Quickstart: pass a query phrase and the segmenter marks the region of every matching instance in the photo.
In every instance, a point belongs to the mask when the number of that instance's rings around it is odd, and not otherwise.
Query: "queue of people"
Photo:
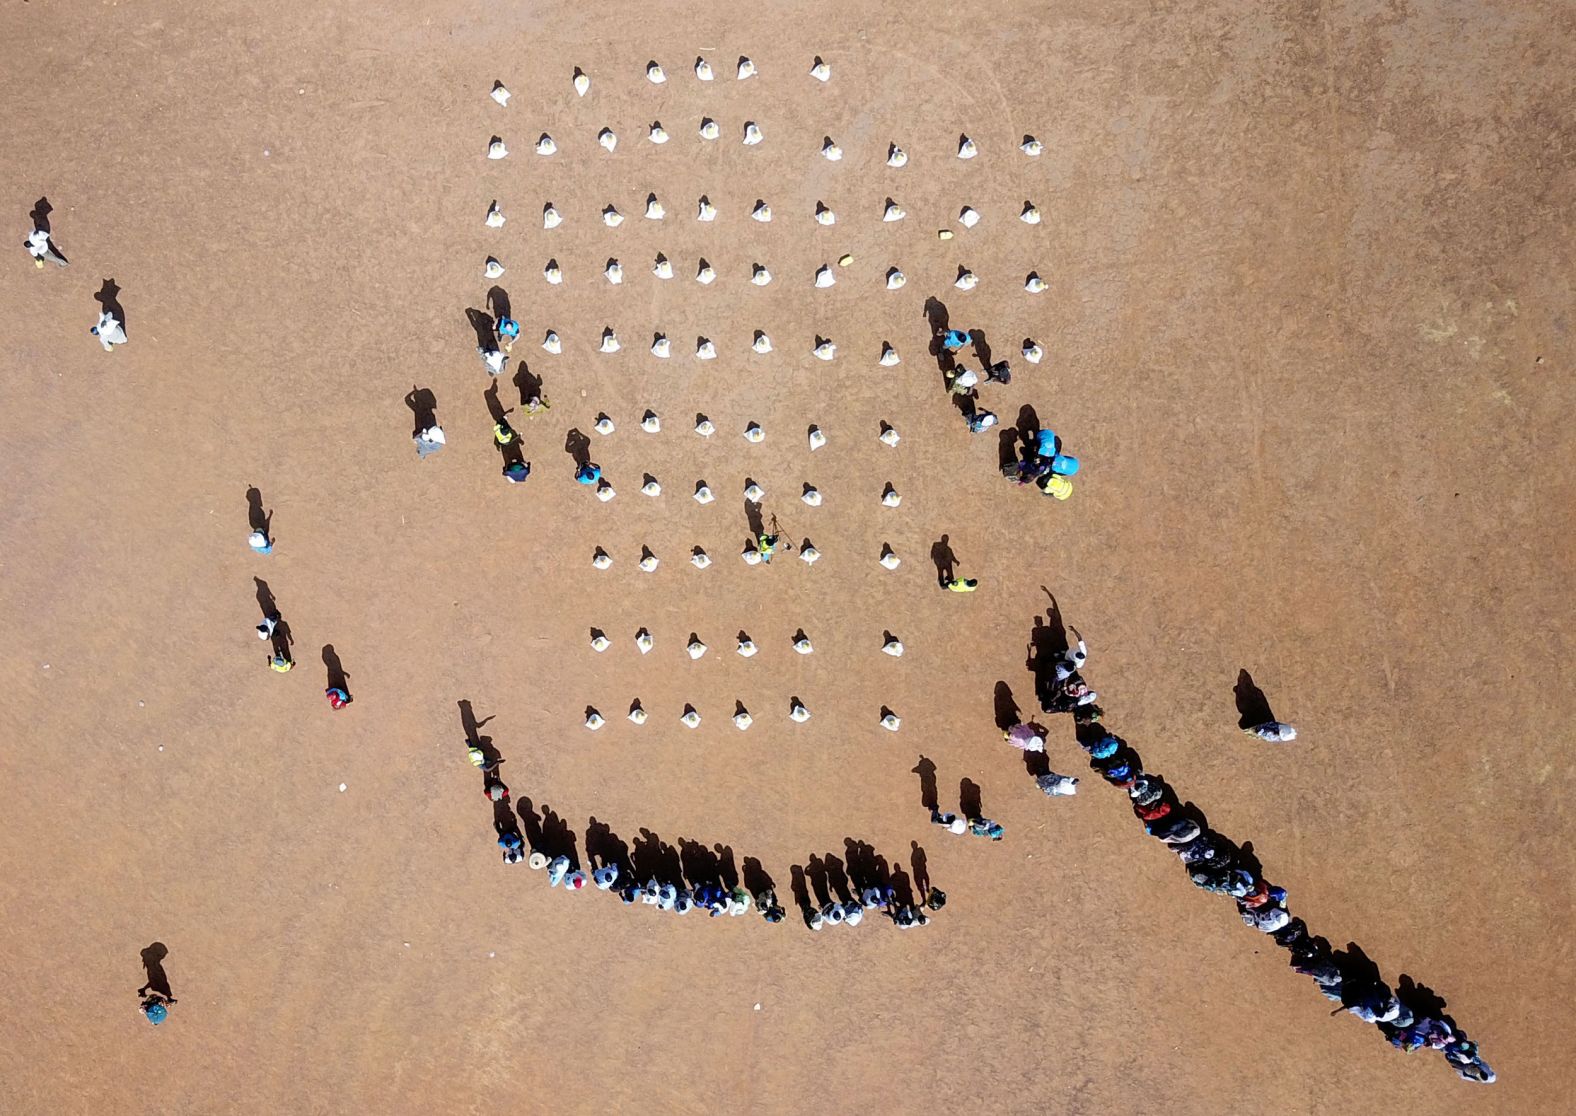
[[[1313,979],[1323,995],[1363,1021],[1377,1026],[1385,1039],[1406,1052],[1425,1047],[1440,1050],[1455,1071],[1465,1080],[1491,1084],[1496,1076],[1463,1031],[1430,1005],[1408,1003],[1372,972],[1337,954],[1326,939],[1311,934],[1302,919],[1289,912],[1286,888],[1266,881],[1253,855],[1209,827],[1196,807],[1183,803],[1163,776],[1145,771],[1137,753],[1118,735],[1095,727],[1101,716],[1093,694],[1078,674],[1088,657],[1083,639],[1052,662],[1051,691],[1041,699],[1044,712],[1068,712],[1074,716],[1078,741],[1089,756],[1090,767],[1108,784],[1125,791],[1144,830],[1175,854],[1197,888],[1232,898],[1243,922],[1288,952],[1292,969]],[[1043,751],[1045,736],[1036,726],[1019,725],[1005,733],[1009,743],[1028,751]],[[1047,795],[1062,777],[1053,774],[1036,779]],[[1273,739],[1292,739],[1277,731]]]

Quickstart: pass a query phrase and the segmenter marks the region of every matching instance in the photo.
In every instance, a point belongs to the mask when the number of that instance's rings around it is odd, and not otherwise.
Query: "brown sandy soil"
[[[898,5],[698,6],[36,3],[4,7],[0,189],[13,242],[41,193],[71,268],[36,272],[12,242],[0,273],[0,564],[5,982],[11,999],[0,1073],[12,1112],[552,1112],[938,1108],[1012,1111],[1553,1112],[1572,1085],[1571,723],[1573,20],[1559,3]],[[1135,824],[1120,793],[1088,777],[1076,799],[1045,801],[991,725],[996,682],[1033,705],[1023,650],[1046,586],[1089,641],[1109,721],[1231,837],[1249,841],[1312,928],[1438,990],[1502,1076],[1491,1090],[1459,1083],[1436,1054],[1404,1057],[1327,1002]],[[568,897],[496,857],[489,806],[463,756],[457,700],[475,702],[518,796],[633,842],[642,828],[760,858],[787,899],[791,866],[860,838],[905,871],[916,840],[952,903],[917,934],[662,917],[597,894]],[[1028,404],[1085,462],[1072,501],[1059,505],[1001,482],[994,436],[970,438],[941,394],[920,308],[933,293],[1007,356],[1032,335],[1048,353],[985,401],[1010,422]],[[486,253],[503,259],[528,362],[555,406],[523,429],[535,475],[520,489],[500,480],[465,307],[484,305]],[[825,557],[750,571],[739,560],[744,478],[758,479],[792,540],[810,535]],[[933,758],[945,801],[969,777],[1007,840],[953,839],[927,825],[913,766]],[[571,483],[564,436],[606,409],[620,430],[592,447],[620,493],[605,506]],[[1245,667],[1302,739],[1278,749],[1239,736],[1231,687]],[[254,576],[266,577],[296,635],[297,671],[272,675],[254,638]],[[135,1014],[140,949],[158,939],[179,1005],[156,1032]],[[120,285],[131,344],[107,355],[86,335],[104,278]],[[418,464],[404,394],[431,387],[450,447]],[[944,532],[979,593],[939,594],[926,553]],[[274,512],[275,555],[247,551],[244,490],[255,483]],[[336,715],[322,701],[320,647],[332,643],[357,701]],[[1088,776],[1065,723],[1056,724],[1052,766]],[[834,289],[811,289],[814,267],[851,251]],[[840,344],[831,365],[807,356],[817,331]],[[741,626],[764,647],[750,662],[730,653]],[[938,242],[965,203],[985,221]],[[593,352],[605,323],[626,342],[616,357]],[[960,262],[983,278],[968,295],[949,286]],[[654,329],[674,338],[668,363],[645,352]],[[669,207],[662,224],[639,217],[650,189]],[[710,289],[689,278],[701,254],[721,273]],[[659,249],[680,272],[665,285],[648,274]],[[680,648],[694,630],[714,648],[696,664]],[[702,409],[721,430],[704,444],[688,430]],[[877,653],[888,627],[908,644],[902,660]],[[727,723],[736,699],[758,718],[747,734]],[[900,172],[881,164],[891,139],[913,155]],[[517,94],[506,111],[485,98],[496,77]],[[692,220],[703,191],[722,211],[711,226]],[[695,335],[716,339],[719,360],[693,361]],[[874,562],[884,541],[906,560],[890,575]],[[587,703],[611,720],[597,735],[579,727]],[[720,495],[706,508],[686,496],[702,476]],[[720,70],[708,87],[689,70],[699,52]],[[653,716],[638,730],[622,716],[637,695]],[[1037,229],[1013,219],[1027,197],[1045,213]],[[694,136],[702,114],[725,129],[714,146]],[[786,642],[803,625],[817,652],[801,659]],[[754,259],[777,276],[764,290],[744,281]],[[616,289],[597,274],[610,255],[628,271]],[[643,543],[664,560],[653,576],[634,568]],[[896,736],[876,727],[882,703],[904,717]],[[704,573],[682,560],[699,543],[717,558]],[[827,496],[818,510],[794,499],[806,479]],[[785,719],[791,694],[815,712],[805,726]],[[806,76],[815,53],[835,67],[826,86]],[[847,151],[836,165],[815,154],[828,133]],[[636,428],[648,405],[666,420],[655,438]],[[838,212],[830,230],[808,219],[818,198]],[[560,141],[552,160],[530,152],[542,129]],[[596,218],[611,201],[630,218],[614,231]],[[553,289],[538,274],[550,256],[569,278]],[[514,155],[482,158],[495,130]],[[910,216],[879,221],[888,193]],[[494,197],[510,223],[482,227]],[[964,130],[982,155],[952,157]],[[761,76],[731,79],[742,52]],[[548,199],[568,220],[541,230]],[[904,363],[876,366],[883,338]]]

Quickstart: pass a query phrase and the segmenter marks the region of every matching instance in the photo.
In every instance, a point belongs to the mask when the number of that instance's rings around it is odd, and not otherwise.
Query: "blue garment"
[[[971,336],[966,332],[953,329],[947,331],[943,339],[943,346],[950,352],[956,352],[962,349],[969,341]]]
[[[1115,736],[1106,736],[1096,743],[1090,750],[1091,755],[1096,759],[1104,759],[1113,755],[1119,747],[1119,742]]]
[[[585,485],[595,484],[601,477],[601,470],[599,465],[588,463],[579,467],[575,475],[575,480],[579,483]]]
[[[155,1003],[149,1005],[146,1009],[145,1013],[150,1023],[156,1026],[164,1021],[167,1017],[168,1012],[166,1006],[162,1003]]]
[[[1053,473],[1063,476],[1073,476],[1079,471],[1079,462],[1077,458],[1070,455],[1056,453],[1053,457],[1051,463],[1051,469]]]
[[[1037,452],[1039,456],[1051,457],[1055,455],[1058,440],[1054,430],[1042,429],[1038,435]]]

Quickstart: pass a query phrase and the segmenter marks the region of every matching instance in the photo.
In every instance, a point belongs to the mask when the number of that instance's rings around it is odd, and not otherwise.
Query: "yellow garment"
[[[292,660],[276,657],[270,660],[270,668],[276,672],[283,673],[287,672],[293,668],[294,664]]]
[[[1060,500],[1065,500],[1069,498],[1072,492],[1072,484],[1066,477],[1053,474],[1043,489],[1044,493]]]
[[[513,441],[515,434],[506,424],[499,423],[494,426],[495,441],[500,445],[507,445]]]

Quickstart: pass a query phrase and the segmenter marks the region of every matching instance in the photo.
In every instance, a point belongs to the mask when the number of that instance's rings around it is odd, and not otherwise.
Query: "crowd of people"
[[[995,360],[982,331],[955,329],[946,324],[947,313],[938,301],[932,300],[926,309],[934,332],[933,349],[947,390],[972,433],[983,433],[1000,425],[998,415],[980,405],[980,389],[989,383],[1009,384],[1012,374],[1010,361]],[[1003,474],[1020,485],[1034,485],[1040,492],[1059,500],[1067,500],[1072,492],[1071,478],[1079,471],[1079,459],[1063,451],[1061,439],[1051,430],[1040,430],[1025,438],[1021,458],[1016,455],[1002,466]],[[1026,358],[1037,362],[1041,354],[1040,346],[1026,338],[1022,349]],[[961,354],[971,346],[981,369],[977,370],[959,362]]]
[[[1162,775],[1146,771],[1138,754],[1120,737],[1097,726],[1102,715],[1080,673],[1088,657],[1084,641],[1074,633],[1077,642],[1063,650],[1036,654],[1036,684],[1044,713],[1072,713],[1078,741],[1088,755],[1091,768],[1107,783],[1125,791],[1146,833],[1167,846],[1178,858],[1194,884],[1206,891],[1231,897],[1243,922],[1288,952],[1292,969],[1313,979],[1323,995],[1363,1021],[1376,1025],[1385,1039],[1406,1052],[1425,1047],[1441,1051],[1454,1070],[1467,1081],[1493,1083],[1495,1072],[1483,1061],[1476,1046],[1429,996],[1397,994],[1381,979],[1376,968],[1355,963],[1356,947],[1343,956],[1289,911],[1286,888],[1266,881],[1253,854],[1210,828],[1197,808],[1183,802]],[[1028,752],[1043,752],[1046,730],[1027,722],[1006,730],[1007,742]],[[1035,779],[1046,795],[1055,795],[1069,777],[1041,772]],[[1263,739],[1291,739],[1277,721],[1277,728],[1253,733]]]

